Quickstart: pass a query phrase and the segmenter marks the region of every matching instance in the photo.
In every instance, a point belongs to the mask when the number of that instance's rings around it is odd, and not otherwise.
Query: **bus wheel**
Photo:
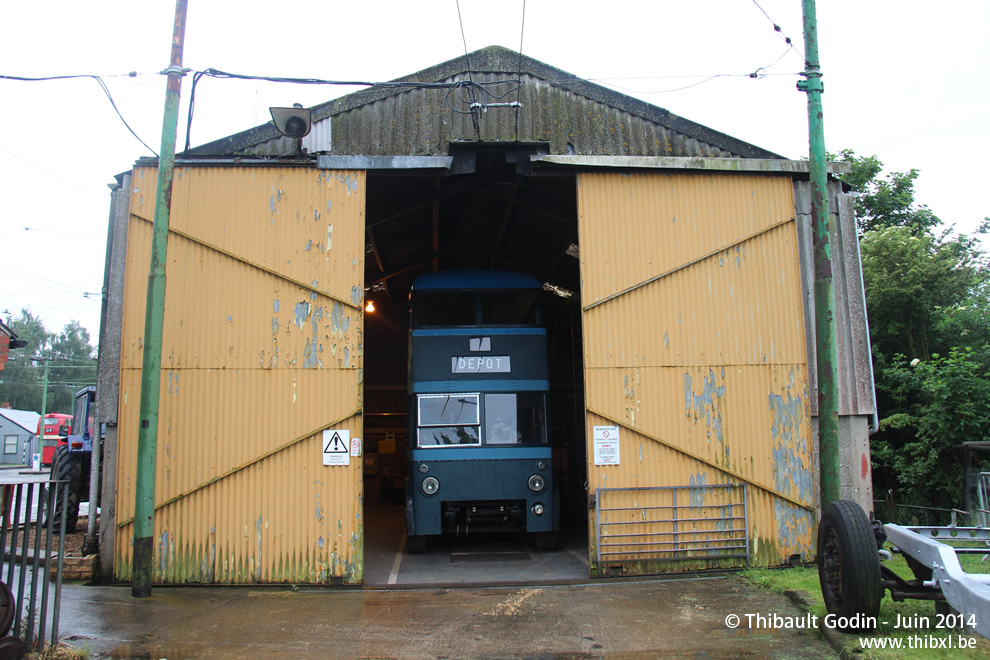
[[[426,541],[426,537],[422,535],[415,535],[413,536],[407,536],[407,550],[409,554],[421,554],[425,551]]]
[[[65,502],[65,533],[74,533],[76,529],[83,478],[82,462],[80,458],[69,453],[67,445],[60,445],[56,449],[53,459],[51,474],[53,480],[64,481],[68,483],[58,485],[54,510],[54,521],[56,529],[61,519],[63,503],[63,488],[68,488],[68,496]]]
[[[871,524],[860,506],[852,501],[838,501],[828,504],[823,513],[819,528],[817,546],[819,575],[823,598],[828,612],[838,617],[867,623],[878,615],[883,592],[881,581],[879,557]]]
[[[556,550],[558,534],[557,532],[535,532],[535,543],[537,550],[542,552]]]

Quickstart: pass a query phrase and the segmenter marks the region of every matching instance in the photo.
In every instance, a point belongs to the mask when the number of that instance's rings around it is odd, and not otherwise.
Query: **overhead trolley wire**
[[[454,113],[471,115],[474,128],[480,140],[480,117],[490,106],[516,91],[516,102],[499,104],[514,107],[517,139],[522,80],[522,67],[527,1],[522,0],[522,9],[516,79],[475,83],[459,0],[455,0],[468,77],[468,81],[446,82],[335,80],[331,79],[248,75],[208,68],[201,71],[185,68],[182,73],[193,73],[186,129],[185,149],[190,150],[192,125],[197,85],[203,77],[237,80],[246,80],[309,85],[355,86],[390,89],[445,89],[441,112],[442,123],[444,110],[449,109]],[[612,84],[613,87],[633,93],[650,94],[670,93],[686,90],[722,77],[745,77],[761,79],[769,75],[802,75],[798,72],[785,74],[768,74],[766,70],[778,64],[792,49],[804,59],[803,54],[756,0],[752,2],[772,24],[775,30],[788,46],[787,50],[771,64],[747,74],[733,74],[723,73],[706,76],[659,76],[650,78],[704,78],[691,84],[666,90],[654,91],[636,91]],[[87,74],[35,77],[0,75],[0,79],[31,82],[91,78],[98,83],[121,121],[131,134],[158,158],[157,153],[132,129],[118,108],[103,78],[125,76],[135,78],[138,72],[109,76]],[[575,78],[545,81],[551,83],[584,82],[603,82],[617,78]],[[502,85],[515,85],[510,89],[500,94],[492,89]],[[468,108],[461,109],[454,105],[455,100]]]
[[[762,7],[757,0],[752,0],[754,5],[758,8],[773,26],[775,32],[783,39],[790,49],[792,49],[806,61],[804,54],[795,46],[791,38],[784,34],[781,27],[776,23]]]
[[[477,109],[477,99],[473,85],[459,87],[459,96],[461,96],[461,100],[467,102],[469,109],[469,113],[472,118],[472,123],[479,141],[481,141],[480,128],[480,120],[479,113]],[[455,0],[464,50],[464,55],[469,82],[473,83],[472,69],[468,52],[463,22],[460,7],[459,0]],[[468,89],[467,99],[463,99],[462,89]],[[444,101],[447,102],[450,92],[448,92]]]
[[[522,69],[523,47],[525,28],[526,6],[526,0],[523,0],[522,9],[520,36],[519,54],[517,66],[517,76],[521,82],[516,88],[516,104],[514,108],[514,124],[515,138],[518,143],[519,137],[519,111],[521,106],[520,102],[522,83]]]

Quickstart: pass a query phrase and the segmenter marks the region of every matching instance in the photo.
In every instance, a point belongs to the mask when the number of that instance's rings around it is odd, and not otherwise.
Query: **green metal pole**
[[[184,74],[182,66],[187,0],[177,0],[176,5],[170,65],[166,71],[168,77],[159,160],[156,203],[153,229],[151,263],[147,295],[140,408],[140,426],[138,434],[137,468],[135,478],[135,505],[132,565],[132,596],[138,598],[150,597],[153,574],[153,542],[157,441],[162,343],[166,278],[165,269],[181,81]]]
[[[816,8],[814,0],[803,0],[806,69],[803,75],[807,79],[798,83],[798,89],[807,93],[809,125],[811,203],[815,278],[814,284],[816,340],[821,498],[821,506],[840,499],[840,466],[839,455],[837,358],[831,249],[830,244],[826,159],[823,124],[823,113],[821,96],[823,92],[818,46]]]

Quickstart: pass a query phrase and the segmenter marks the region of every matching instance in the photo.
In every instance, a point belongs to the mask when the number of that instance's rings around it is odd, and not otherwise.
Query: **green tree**
[[[864,232],[860,245],[873,351],[882,361],[896,354],[927,360],[936,352],[945,354],[954,347],[967,346],[979,349],[990,340],[986,296],[990,287],[990,270],[976,240],[963,236],[934,236],[928,232],[916,235],[910,227],[890,226]]]
[[[74,321],[66,325],[62,332],[57,334],[49,333],[40,319],[23,309],[20,316],[9,320],[7,324],[21,339],[27,340],[27,346],[12,352],[13,359],[6,365],[0,385],[0,404],[9,404],[11,408],[41,412],[44,373],[46,362],[49,368],[48,377],[49,382],[46,412],[63,412],[71,414],[75,392],[84,385],[95,384],[96,372],[96,361],[87,330]]]
[[[49,356],[51,361],[49,379],[54,383],[49,390],[49,410],[65,411],[72,412],[75,393],[85,385],[94,385],[96,381],[96,361],[88,331],[76,321],[70,321],[59,334],[52,337]]]
[[[860,157],[845,149],[838,159],[850,164],[853,170],[841,178],[861,193],[856,202],[865,289],[882,430],[871,439],[875,491],[893,490],[898,503],[944,508],[961,507],[963,478],[960,453],[953,447],[967,440],[988,439],[984,430],[990,422],[988,366],[990,354],[990,265],[978,239],[990,230],[990,221],[984,220],[973,237],[954,234],[926,206],[915,203],[913,186],[919,171],[882,175],[883,164],[876,156]]]
[[[830,159],[851,164],[852,172],[839,177],[861,195],[856,200],[857,223],[861,233],[893,226],[910,228],[913,234],[920,235],[929,232],[942,223],[927,206],[915,204],[914,182],[920,174],[919,170],[913,169],[905,173],[894,172],[881,177],[883,164],[876,156],[858,157],[853,150],[845,149],[840,152],[838,156],[830,155]]]
[[[2,375],[2,384],[0,384],[0,405],[8,404],[12,409],[40,411],[42,372],[35,368],[34,358],[45,353],[49,346],[50,337],[40,319],[23,309],[19,317],[8,320],[7,325],[22,339],[28,341],[25,347],[11,351],[11,359],[7,364]]]
[[[898,355],[892,365],[884,370],[881,382],[897,406],[897,411],[885,417],[880,426],[891,436],[886,442],[875,443],[873,456],[891,468],[901,486],[899,490],[911,502],[943,508],[958,508],[961,504],[962,476],[955,447],[965,442],[990,441],[990,375],[985,364],[979,363],[972,348],[951,350],[947,359],[936,354],[929,360],[910,360]]]

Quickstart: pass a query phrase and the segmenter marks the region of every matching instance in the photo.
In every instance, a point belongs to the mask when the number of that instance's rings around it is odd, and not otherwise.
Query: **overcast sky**
[[[808,155],[806,96],[795,89],[804,60],[782,40],[785,34],[804,52],[800,0],[616,1],[588,4],[559,0],[526,0],[523,30],[523,0],[460,0],[460,19],[456,0],[334,2],[189,0],[184,67],[257,75],[376,81],[390,80],[464,54],[485,46],[503,45],[564,70],[660,106],[689,119],[793,159]],[[819,0],[818,8],[826,145],[832,153],[848,147],[863,155],[877,154],[890,171],[921,170],[916,198],[961,232],[971,233],[990,210],[984,194],[990,96],[986,81],[990,60],[990,2],[958,0],[944,4],[907,0]],[[140,157],[152,155],[124,126],[95,80],[0,83],[0,318],[17,317],[23,307],[40,316],[52,332],[77,319],[97,342],[109,204],[108,183]],[[0,74],[20,76],[91,74],[103,77],[120,112],[137,134],[157,152],[160,146],[165,80],[159,72],[168,65],[175,4],[171,1],[53,0],[44,3],[8,2],[3,7],[4,37],[0,42]],[[302,86],[204,78],[199,84],[190,142],[195,146],[269,121],[268,107],[299,102],[309,107],[360,88]],[[178,148],[184,144],[191,75],[183,79]],[[756,70],[768,75],[755,79],[746,76]]]

